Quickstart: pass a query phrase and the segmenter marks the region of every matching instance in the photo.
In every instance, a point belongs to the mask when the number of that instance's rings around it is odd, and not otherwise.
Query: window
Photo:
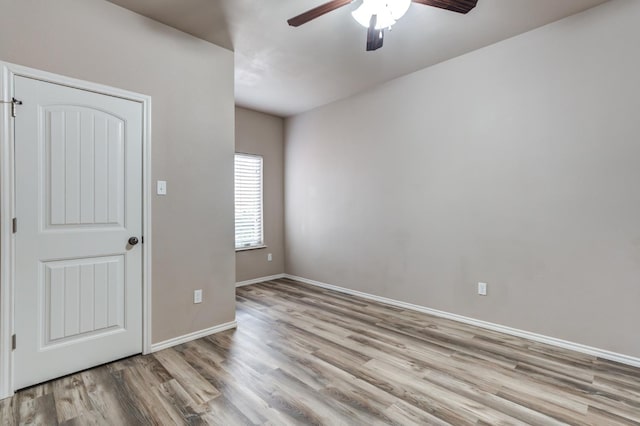
[[[248,249],[263,246],[263,189],[263,160],[262,156],[246,154],[235,154],[235,246],[237,250]]]

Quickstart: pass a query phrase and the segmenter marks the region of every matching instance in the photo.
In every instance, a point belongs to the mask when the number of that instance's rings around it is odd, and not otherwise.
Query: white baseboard
[[[259,283],[272,280],[280,279],[285,277],[284,273],[280,274],[270,276],[262,277],[244,281],[238,282],[236,283],[236,287],[240,287]]]
[[[213,334],[228,330],[237,327],[237,323],[236,320],[205,329],[190,333],[160,342],[151,345],[151,353],[155,352],[175,346],[184,343]]]
[[[560,339],[510,327],[471,318],[392,299],[337,286],[301,277],[285,274],[285,278],[351,295],[402,308],[420,312],[452,320],[511,335],[554,346],[563,348],[617,362],[636,367],[640,367],[640,358],[630,356]]]

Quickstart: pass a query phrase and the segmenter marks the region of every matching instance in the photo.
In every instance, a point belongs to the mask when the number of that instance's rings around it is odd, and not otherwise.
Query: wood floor
[[[490,331],[325,290],[283,279],[238,289],[238,328],[149,355],[130,358],[27,389],[0,403],[1,424],[85,425],[90,424],[130,425],[145,424],[205,424],[228,425],[243,424],[408,425],[527,424],[548,425],[561,424],[590,425],[640,424],[640,369]]]

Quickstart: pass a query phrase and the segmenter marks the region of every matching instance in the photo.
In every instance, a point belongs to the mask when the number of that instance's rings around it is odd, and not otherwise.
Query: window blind
[[[263,158],[257,155],[241,154],[235,154],[235,249],[249,248],[263,245]]]

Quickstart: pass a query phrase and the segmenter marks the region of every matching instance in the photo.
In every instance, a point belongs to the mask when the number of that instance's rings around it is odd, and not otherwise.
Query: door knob
[[[128,243],[132,246],[135,246],[139,241],[137,237],[131,237],[128,239]]]

